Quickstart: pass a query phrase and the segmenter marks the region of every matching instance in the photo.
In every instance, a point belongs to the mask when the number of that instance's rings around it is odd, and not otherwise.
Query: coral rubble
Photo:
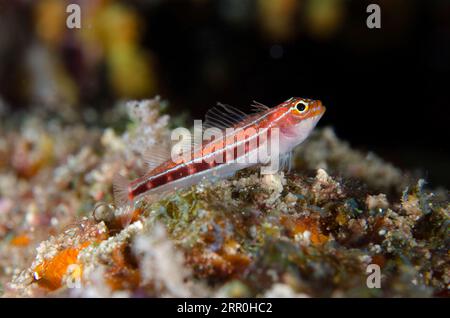
[[[1,117],[0,136],[0,292],[3,297],[25,296],[114,297],[187,297],[210,296],[239,297],[328,297],[447,296],[450,279],[449,252],[449,214],[448,191],[429,191],[422,180],[416,180],[372,154],[366,156],[337,138],[330,128],[320,129],[296,151],[294,171],[262,176],[257,168],[246,169],[227,179],[214,182],[202,182],[193,187],[170,194],[158,200],[144,200],[137,205],[132,222],[122,223],[123,211],[112,205],[112,179],[117,171],[132,178],[145,167],[142,157],[148,145],[164,144],[169,135],[170,117],[160,114],[162,102],[158,98],[150,101],[136,102],[127,104],[129,119],[124,118],[118,107],[114,110],[116,121],[112,127],[89,127],[79,124],[66,124],[34,115],[16,125],[8,125]],[[366,285],[370,263],[381,267],[381,288],[370,288]]]

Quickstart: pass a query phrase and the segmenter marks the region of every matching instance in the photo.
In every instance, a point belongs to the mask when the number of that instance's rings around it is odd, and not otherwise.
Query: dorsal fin
[[[171,159],[171,153],[169,148],[158,144],[155,144],[147,148],[143,155],[143,159],[145,163],[147,170],[150,171],[154,169],[163,163]]]
[[[212,128],[225,129],[236,125],[248,116],[247,114],[240,110],[232,106],[220,103],[218,103],[216,107],[211,108],[206,114],[205,121],[203,125],[204,129]]]
[[[254,100],[252,105],[251,106],[253,111],[256,112],[266,111],[270,109],[270,107],[263,104],[259,102]]]

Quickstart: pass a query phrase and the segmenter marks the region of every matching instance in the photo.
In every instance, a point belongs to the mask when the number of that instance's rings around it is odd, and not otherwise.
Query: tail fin
[[[127,179],[121,175],[117,173],[114,177],[113,182],[113,186],[114,202],[116,206],[117,207],[121,207],[125,206],[129,204],[128,195],[128,185],[129,183]]]

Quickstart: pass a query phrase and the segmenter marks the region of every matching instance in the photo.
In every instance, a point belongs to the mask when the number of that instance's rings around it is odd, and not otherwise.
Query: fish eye
[[[302,101],[298,102],[295,106],[295,110],[300,113],[303,113],[308,110],[308,104]]]

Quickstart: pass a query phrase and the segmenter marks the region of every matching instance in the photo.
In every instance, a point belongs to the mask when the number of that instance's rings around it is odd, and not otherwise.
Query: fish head
[[[293,97],[282,104],[286,112],[286,116],[283,120],[282,128],[282,132],[292,146],[299,144],[305,140],[309,135],[325,112],[327,110],[320,100],[315,100],[297,97]]]

